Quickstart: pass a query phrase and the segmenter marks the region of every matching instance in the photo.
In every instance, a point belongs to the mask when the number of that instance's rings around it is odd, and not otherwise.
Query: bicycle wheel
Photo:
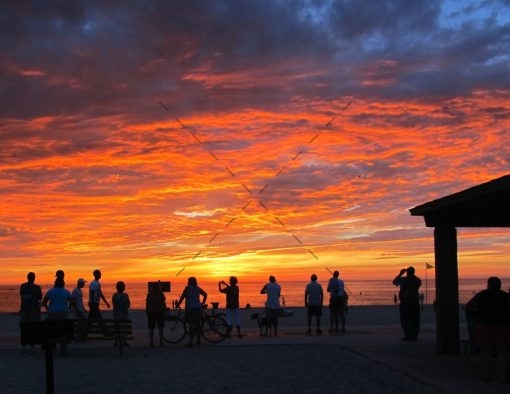
[[[220,316],[215,315],[211,316],[203,317],[202,324],[202,330],[201,334],[206,341],[213,343],[218,343],[224,340],[227,336],[227,324],[225,319]]]
[[[169,343],[174,344],[179,342],[183,340],[187,332],[187,328],[185,323],[183,319],[176,317],[171,316],[165,318],[165,326],[163,332],[163,340]]]

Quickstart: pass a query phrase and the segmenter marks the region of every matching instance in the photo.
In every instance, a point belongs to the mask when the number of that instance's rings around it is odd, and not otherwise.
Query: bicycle
[[[211,343],[218,343],[224,340],[227,336],[227,325],[224,313],[218,313],[214,312],[218,309],[219,304],[217,301],[212,303],[212,309],[210,315],[207,311],[208,304],[204,304],[202,308],[201,327],[201,336],[207,341]],[[168,343],[173,344],[181,342],[186,336],[189,330],[188,325],[185,319],[185,312],[180,308],[176,308],[172,310],[168,308],[165,315],[166,324],[164,329],[163,340]]]

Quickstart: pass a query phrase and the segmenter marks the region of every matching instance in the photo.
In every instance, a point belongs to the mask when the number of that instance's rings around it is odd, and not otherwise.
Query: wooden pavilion
[[[412,216],[423,216],[427,227],[434,227],[434,237],[436,300],[437,352],[442,353],[458,353],[460,348],[459,296],[458,287],[457,227],[476,227],[480,228],[493,227],[510,227],[510,174],[496,179],[415,207],[409,210]]]

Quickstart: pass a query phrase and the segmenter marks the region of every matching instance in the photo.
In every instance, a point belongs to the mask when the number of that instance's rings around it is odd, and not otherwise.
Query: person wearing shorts
[[[339,278],[339,271],[333,271],[333,277],[329,279],[327,290],[330,294],[330,300],[329,304],[330,314],[330,332],[335,333],[339,331],[339,319],[341,322],[341,332],[345,333],[346,329],[345,328],[346,319],[345,317],[346,301],[346,297],[344,281]]]
[[[226,294],[226,310],[227,332],[227,337],[230,337],[234,323],[236,326],[239,339],[243,336],[241,332],[241,324],[239,306],[239,293],[238,280],[236,276],[231,276],[228,284],[224,281],[218,282],[218,288],[220,292]]]
[[[305,307],[307,310],[307,317],[308,329],[307,333],[311,335],[312,318],[315,317],[316,323],[316,333],[321,335],[322,331],[320,327],[322,311],[323,301],[323,289],[321,285],[317,282],[317,275],[312,273],[311,278],[311,282],[306,285],[305,292]]]
[[[269,282],[264,285],[259,294],[266,294],[267,298],[265,308],[265,312],[266,324],[264,336],[267,336],[270,329],[273,328],[274,332],[274,337],[278,335],[277,331],[278,329],[278,320],[282,313],[280,302],[281,289],[280,285],[276,282],[276,278],[271,274],[269,277]]]
[[[154,332],[156,327],[158,328],[159,338],[159,345],[164,347],[163,340],[163,331],[165,318],[166,304],[166,298],[161,289],[160,285],[157,283],[153,283],[146,297],[146,313],[148,322],[150,345],[152,348],[154,345]]]

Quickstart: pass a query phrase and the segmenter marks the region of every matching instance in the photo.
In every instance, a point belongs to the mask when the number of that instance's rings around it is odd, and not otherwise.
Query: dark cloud
[[[437,27],[437,19],[441,10],[440,1],[412,2],[401,0],[382,2],[375,2],[368,0],[361,1],[343,1],[331,2],[331,6],[325,14],[330,33],[341,40],[355,40],[379,35],[382,40],[399,40],[411,33],[415,34],[426,33]]]
[[[184,114],[205,110],[217,110],[250,107],[272,108],[300,95],[332,97],[347,93],[364,97],[429,96],[451,96],[479,89],[510,85],[504,54],[508,52],[509,25],[465,23],[460,27],[439,24],[443,3],[439,1],[415,2],[396,0],[390,2],[352,1],[318,2],[248,1],[185,1],[131,2],[121,8],[111,2],[3,2],[0,36],[3,55],[0,74],[1,115],[19,118],[86,112],[89,117],[128,111],[139,116],[149,104],[148,97],[164,97],[173,112]],[[382,61],[392,61],[391,66],[374,74],[372,66]],[[375,83],[366,85],[367,77]]]
[[[14,227],[10,226],[0,225],[0,237],[6,237],[15,235],[18,233],[18,229]]]

